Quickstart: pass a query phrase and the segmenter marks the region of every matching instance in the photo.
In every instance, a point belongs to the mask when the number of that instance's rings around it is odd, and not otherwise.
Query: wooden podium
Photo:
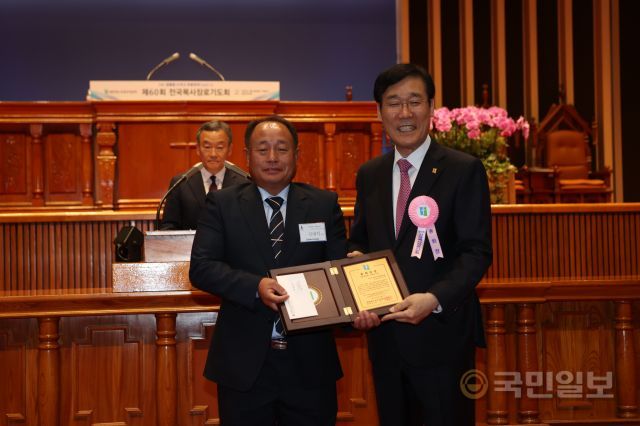
[[[180,230],[176,231],[145,231],[144,236],[144,261],[132,263],[116,263],[112,264],[113,286],[113,292],[138,292],[184,290],[193,290],[188,277],[191,249],[195,232],[194,230]]]

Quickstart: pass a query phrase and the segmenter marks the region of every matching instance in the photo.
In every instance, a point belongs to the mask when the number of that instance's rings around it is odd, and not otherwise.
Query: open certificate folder
[[[288,291],[289,299],[279,307],[285,331],[290,332],[353,322],[357,313],[364,310],[382,315],[388,313],[388,309],[410,295],[393,254],[389,249],[346,259],[271,270],[270,274]]]

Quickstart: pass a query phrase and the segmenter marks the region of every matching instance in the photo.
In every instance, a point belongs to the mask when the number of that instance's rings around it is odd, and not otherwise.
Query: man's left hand
[[[433,312],[439,304],[438,299],[431,293],[416,293],[410,295],[401,302],[395,305],[389,309],[390,313],[382,317],[382,321],[397,320],[395,321],[410,323],[416,325],[418,324]]]

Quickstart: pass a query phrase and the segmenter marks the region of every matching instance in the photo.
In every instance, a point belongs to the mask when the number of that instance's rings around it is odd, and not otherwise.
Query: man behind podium
[[[196,152],[203,166],[199,173],[195,173],[172,192],[167,199],[164,210],[163,219],[159,229],[166,230],[196,229],[200,213],[204,208],[207,191],[229,187],[247,181],[246,177],[231,169],[225,167],[225,162],[232,151],[232,133],[230,128],[226,123],[214,120],[203,124],[196,133]],[[170,189],[183,174],[179,174],[171,179],[169,186]]]
[[[245,136],[245,148],[253,181],[209,194],[195,237],[191,256],[190,279],[194,286],[220,297],[222,301],[204,373],[207,378],[217,383],[220,418],[222,425],[334,425],[336,420],[337,404],[335,381],[343,375],[331,331],[308,332],[281,336],[276,306],[288,298],[284,289],[267,274],[270,269],[313,263],[346,257],[346,241],[343,217],[335,193],[318,189],[309,185],[291,182],[296,170],[298,138],[295,128],[280,116],[271,116],[248,124]],[[300,224],[321,224],[326,234],[325,241],[312,241]],[[280,197],[272,207],[272,197]]]

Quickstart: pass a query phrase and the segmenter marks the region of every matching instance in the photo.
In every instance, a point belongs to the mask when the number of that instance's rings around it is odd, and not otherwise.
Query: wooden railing
[[[113,293],[111,287],[112,242],[120,226],[134,224],[143,230],[152,227],[154,212],[109,212],[0,214],[0,368],[0,377],[9,377],[10,386],[0,385],[0,416],[31,425],[47,425],[116,422],[148,424],[216,424],[215,387],[200,376],[215,321],[218,300],[201,292]],[[482,424],[638,424],[638,320],[632,315],[640,300],[640,204],[493,206],[494,263],[477,290],[484,310],[488,348],[477,351],[477,370],[483,374],[485,387],[477,385],[477,420]],[[376,423],[375,402],[367,358],[365,337],[358,333],[339,333],[337,339],[346,376],[339,383],[339,422],[366,425]],[[121,396],[117,404],[105,402],[98,395]],[[353,209],[344,206],[346,221],[351,222]],[[562,386],[574,392],[571,398],[561,396]],[[129,386],[117,372],[127,370]],[[97,369],[96,377],[85,376],[93,369]],[[101,385],[102,394],[89,390]]]

